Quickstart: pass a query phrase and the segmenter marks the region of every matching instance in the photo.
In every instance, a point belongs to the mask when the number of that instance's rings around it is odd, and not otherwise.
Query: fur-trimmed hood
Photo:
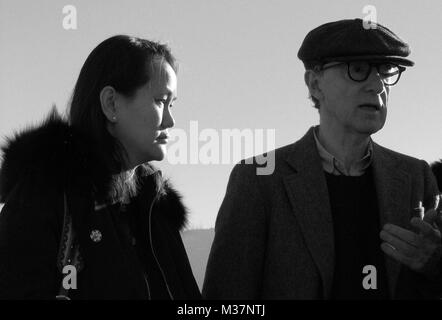
[[[442,158],[441,160],[436,162],[432,163],[431,167],[434,174],[436,178],[439,190],[442,192]]]
[[[47,180],[62,185],[69,179],[80,177],[89,179],[98,199],[105,199],[113,186],[113,178],[111,172],[107,170],[102,157],[91,144],[90,139],[70,126],[67,121],[59,115],[54,107],[41,124],[33,126],[29,126],[7,138],[2,148],[2,162],[0,168],[0,203],[6,202],[16,183],[25,179],[28,174],[33,171],[43,172]],[[187,224],[187,211],[181,200],[181,196],[173,187],[168,180],[164,180],[161,176],[161,172],[148,164],[139,165],[136,171],[137,179],[142,183],[154,177],[155,188],[159,192],[158,205],[168,215],[168,219],[177,229],[182,229]]]

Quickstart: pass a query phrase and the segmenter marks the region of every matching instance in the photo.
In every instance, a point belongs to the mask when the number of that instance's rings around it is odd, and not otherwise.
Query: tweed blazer
[[[209,257],[203,288],[203,297],[211,299],[330,299],[334,272],[335,256],[333,223],[326,181],[314,139],[312,126],[303,138],[293,144],[274,150],[275,170],[271,175],[256,175],[258,165],[242,163],[236,165],[231,173],[226,193],[217,217],[214,240]],[[373,142],[373,159],[372,166],[377,198],[380,226],[390,223],[409,229],[414,207],[421,201],[428,208],[433,205],[434,197],[438,192],[436,182],[426,162],[392,151]],[[392,298],[423,298],[436,297],[441,287],[403,266],[394,260],[384,255],[390,294]]]

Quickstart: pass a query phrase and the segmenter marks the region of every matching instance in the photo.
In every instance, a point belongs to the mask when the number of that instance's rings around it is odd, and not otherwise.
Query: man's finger
[[[410,267],[412,266],[412,260],[404,255],[400,252],[399,251],[394,249],[392,246],[385,242],[381,244],[381,248],[383,251],[383,252],[397,261]]]
[[[418,219],[420,218],[412,218],[411,221],[411,225],[418,229],[421,233],[423,235],[427,237],[431,237],[432,238],[436,237],[436,233],[432,225],[431,226],[428,222]]]
[[[392,246],[405,255],[409,257],[413,257],[416,253],[417,247],[414,246],[400,239],[389,233],[384,230],[383,229],[380,233],[380,238],[384,241]]]
[[[402,240],[407,242],[411,245],[418,247],[420,242],[419,236],[415,233],[413,232],[400,227],[399,226],[388,223],[388,224],[384,225],[383,231],[384,230],[389,233]]]
[[[435,209],[431,209],[427,211],[426,210],[424,217],[423,221],[424,221],[430,224],[431,225],[436,221],[437,215],[437,211]]]

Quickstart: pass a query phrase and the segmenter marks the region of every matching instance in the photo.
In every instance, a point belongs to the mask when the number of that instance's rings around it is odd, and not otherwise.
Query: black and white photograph
[[[26,1],[0,0],[0,300],[139,300],[174,301],[173,313],[177,319],[232,317],[239,315],[268,319],[273,300],[442,300],[442,106],[440,100],[442,84],[442,4],[438,1],[392,1],[192,0]]]

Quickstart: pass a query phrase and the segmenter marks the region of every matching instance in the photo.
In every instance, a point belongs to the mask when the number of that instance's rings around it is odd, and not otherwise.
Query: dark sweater
[[[331,299],[388,299],[387,279],[383,254],[380,248],[381,241],[379,237],[380,227],[377,199],[370,167],[363,176],[336,176],[325,172],[329,194],[334,228],[335,250],[335,269]],[[363,273],[363,268],[368,265],[376,266],[377,278],[377,289],[363,289],[363,279],[372,273]]]

